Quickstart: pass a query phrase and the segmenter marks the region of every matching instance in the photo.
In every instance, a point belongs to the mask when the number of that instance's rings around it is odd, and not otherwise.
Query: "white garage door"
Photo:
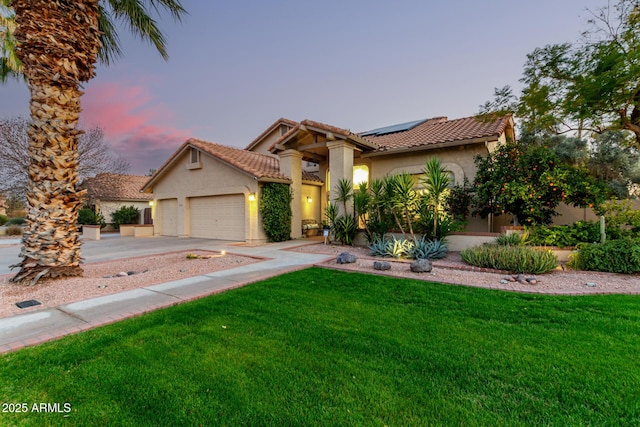
[[[160,214],[160,221],[161,235],[168,236],[178,236],[177,226],[178,214],[178,206],[177,199],[165,199],[160,201],[159,199],[157,208]]]
[[[191,215],[190,220],[192,237],[241,241],[245,241],[245,199],[243,194],[235,194],[233,195],[227,195],[204,197],[199,197],[190,199],[190,207]]]

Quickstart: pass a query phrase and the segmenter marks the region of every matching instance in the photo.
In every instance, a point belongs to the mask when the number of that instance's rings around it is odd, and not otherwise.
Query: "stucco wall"
[[[429,158],[434,157],[439,158],[445,167],[454,172],[455,176],[456,184],[461,184],[465,176],[471,181],[475,175],[477,169],[472,159],[478,154],[486,155],[488,152],[484,144],[477,144],[472,146],[466,146],[452,147],[447,149],[433,150],[389,156],[379,156],[371,157],[370,173],[371,179],[382,178],[386,175],[396,174],[405,171],[412,174],[420,174],[422,169]]]
[[[321,199],[321,187],[318,186],[302,184],[302,196],[301,200],[302,214],[302,220],[311,219],[315,219],[320,224],[323,218],[320,211]],[[307,197],[311,197],[311,201],[309,204]]]
[[[139,225],[144,223],[144,209],[150,207],[148,202],[122,201],[98,201],[96,205],[99,211],[104,217],[107,223],[112,223],[111,214],[125,206],[133,206],[139,209],[140,212],[138,221]]]
[[[201,152],[201,169],[188,169],[189,151],[179,157],[167,173],[160,178],[153,188],[154,200],[177,198],[178,202],[178,236],[190,236],[189,220],[190,216],[189,199],[193,197],[212,196],[226,194],[245,194],[245,241],[262,241],[266,239],[257,207],[258,201],[248,201],[249,192],[258,194],[258,182],[251,177],[212,157]],[[157,230],[160,235],[163,230]]]

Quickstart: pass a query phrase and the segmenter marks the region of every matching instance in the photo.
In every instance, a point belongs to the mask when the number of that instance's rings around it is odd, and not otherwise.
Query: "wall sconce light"
[[[248,199],[250,201],[254,201],[256,200],[256,196],[255,192],[251,192],[250,194],[249,192]]]
[[[307,201],[308,203],[312,203],[312,198],[309,196],[307,196]]]
[[[153,207],[154,205],[154,201],[153,200],[148,202],[149,206]]]

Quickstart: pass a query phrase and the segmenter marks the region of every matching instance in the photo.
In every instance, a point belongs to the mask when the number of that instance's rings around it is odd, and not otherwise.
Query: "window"
[[[353,186],[356,187],[365,182],[369,182],[369,170],[368,166],[364,165],[358,165],[353,167]]]
[[[200,158],[200,152],[199,150],[195,148],[191,148],[190,150],[188,163],[187,164],[187,169],[198,169],[202,167],[201,165]]]

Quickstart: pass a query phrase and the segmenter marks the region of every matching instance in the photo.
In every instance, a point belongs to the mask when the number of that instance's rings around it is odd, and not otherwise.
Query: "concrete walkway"
[[[52,340],[74,333],[98,327],[162,308],[190,301],[292,271],[302,269],[327,259],[327,255],[309,254],[289,251],[285,249],[315,242],[311,241],[293,241],[255,246],[238,246],[226,241],[199,239],[162,237],[144,238],[120,237],[116,235],[97,241],[88,241],[83,244],[83,255],[87,263],[177,251],[202,249],[231,252],[237,254],[265,258],[264,261],[234,268],[94,298],[5,318],[0,319],[0,354]],[[10,273],[9,265],[18,261],[19,245],[10,245],[7,240],[0,240],[0,274]]]

